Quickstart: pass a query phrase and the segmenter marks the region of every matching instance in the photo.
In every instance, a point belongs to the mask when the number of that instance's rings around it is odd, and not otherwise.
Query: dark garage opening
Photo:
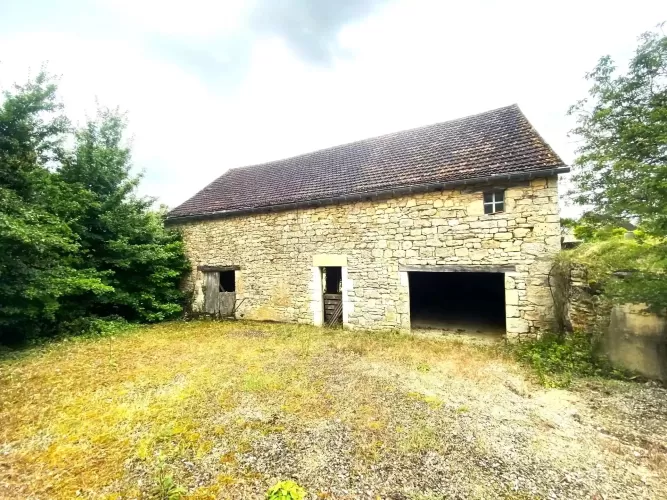
[[[410,310],[411,328],[441,329],[456,332],[505,334],[505,306],[504,273],[482,272],[409,272]]]

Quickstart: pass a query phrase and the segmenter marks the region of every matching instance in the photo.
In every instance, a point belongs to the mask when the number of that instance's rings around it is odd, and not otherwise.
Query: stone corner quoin
[[[237,318],[321,324],[320,282],[314,264],[320,259],[343,262],[343,306],[345,327],[363,329],[410,329],[409,287],[402,266],[515,266],[505,274],[506,328],[509,337],[538,333],[552,326],[553,308],[548,277],[555,256],[560,249],[560,226],[557,175],[523,181],[496,183],[493,188],[505,188],[505,209],[503,213],[483,214],[483,186],[422,193],[381,200],[344,203],[274,212],[248,214],[208,220],[195,220],[179,223],[193,268],[185,286],[194,293],[193,310],[197,311],[202,297],[203,275],[197,266],[239,266],[236,276]]]

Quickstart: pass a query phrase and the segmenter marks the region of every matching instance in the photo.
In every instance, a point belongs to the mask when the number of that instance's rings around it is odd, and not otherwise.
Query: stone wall
[[[568,330],[573,330],[589,332],[600,332],[605,330],[609,321],[610,305],[606,304],[591,289],[589,281],[587,268],[581,264],[571,263],[566,267],[569,273],[566,294],[565,325]]]
[[[570,262],[562,267],[566,278],[562,292],[565,296],[565,306],[563,310],[565,333],[573,330],[587,333],[596,337],[600,342],[601,353],[607,357],[615,367],[633,372],[648,378],[667,381],[667,317],[650,312],[646,304],[614,304],[593,288],[589,282],[588,270],[584,264]]]
[[[200,265],[237,265],[237,299],[245,299],[236,316],[252,319],[310,323],[318,323],[319,296],[318,259],[343,259],[344,322],[350,328],[410,328],[408,277],[400,266],[439,265],[515,265],[515,272],[506,273],[507,330],[509,334],[534,333],[550,326],[553,314],[547,275],[555,255],[560,249],[560,234],[557,177],[492,186],[505,189],[505,213],[483,214],[482,187],[427,193],[376,201],[368,201],[288,211],[237,216],[180,224],[194,271],[186,285],[195,292],[195,310],[201,293],[203,275],[196,268]]]
[[[610,313],[609,325],[602,339],[602,349],[614,366],[632,371],[648,378],[660,380],[667,382],[667,318],[647,311],[647,304],[622,304],[613,306]]]

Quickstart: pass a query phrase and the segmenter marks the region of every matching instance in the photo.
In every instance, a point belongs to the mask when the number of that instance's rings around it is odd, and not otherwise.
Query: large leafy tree
[[[0,107],[0,342],[4,343],[56,333],[66,325],[85,324],[85,318],[119,316],[128,320],[158,321],[180,313],[182,297],[177,285],[187,267],[180,235],[163,227],[164,213],[151,210],[152,200],[139,198],[134,193],[139,179],[131,176],[130,150],[124,143],[125,119],[116,111],[104,110],[79,130],[73,130],[56,98],[56,85],[42,73],[36,79],[5,94]]]
[[[595,68],[586,78],[592,82],[588,97],[571,108],[570,114],[577,118],[577,125],[572,132],[581,142],[574,165],[574,200],[591,210],[576,224],[575,233],[591,242],[577,250],[575,256],[588,265],[593,279],[603,284],[606,295],[618,302],[646,303],[654,311],[664,311],[667,307],[667,112],[667,39],[660,25],[656,30],[643,34],[625,72],[620,73],[609,56],[601,58]],[[633,240],[625,237],[626,229],[638,226]]]
[[[86,199],[86,203],[80,205],[73,227],[78,236],[85,265],[102,273],[104,283],[112,287],[114,292],[99,296],[89,293],[74,298],[71,310],[82,309],[101,316],[118,315],[131,320],[158,321],[171,317],[181,312],[181,295],[178,289],[180,279],[188,268],[180,235],[176,232],[164,230],[164,210],[157,212],[150,210],[155,200],[135,196],[134,192],[141,178],[131,175],[131,151],[123,139],[127,120],[116,110],[101,109],[96,117],[75,133],[76,144],[73,153],[64,160],[58,174],[77,195]]]
[[[41,74],[35,81],[23,86],[17,86],[12,93],[7,93],[0,109],[0,341],[10,341],[51,331],[62,304],[62,298],[72,294],[87,293],[98,295],[109,291],[95,270],[82,268],[77,235],[68,224],[66,215],[77,202],[63,196],[64,186],[49,167],[57,164],[63,157],[63,140],[69,129],[69,121],[63,116],[55,95],[56,87]]]
[[[601,58],[593,71],[586,76],[592,83],[588,97],[571,108],[570,113],[577,118],[577,126],[572,132],[580,141],[579,154],[574,164],[575,201],[591,206],[601,220],[632,220],[654,235],[667,235],[667,39],[660,26],[657,30],[643,34],[625,73],[620,74],[609,56]]]

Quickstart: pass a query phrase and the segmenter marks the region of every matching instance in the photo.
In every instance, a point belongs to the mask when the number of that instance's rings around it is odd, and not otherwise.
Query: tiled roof
[[[170,212],[169,219],[266,209],[287,204],[344,198],[348,196],[436,183],[446,183],[511,174],[525,174],[563,167],[563,162],[534,129],[516,105],[506,107],[463,118],[363,140],[281,160],[229,170],[191,198]]]

